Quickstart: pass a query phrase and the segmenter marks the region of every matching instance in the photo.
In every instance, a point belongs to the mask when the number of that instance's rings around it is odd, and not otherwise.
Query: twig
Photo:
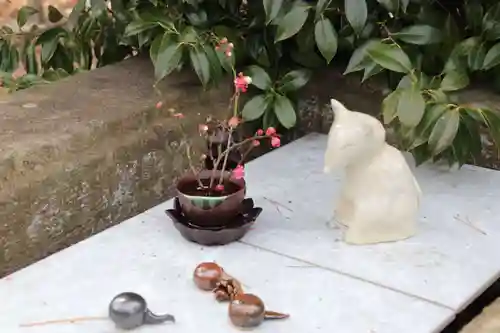
[[[47,325],[54,324],[67,324],[71,323],[89,321],[105,320],[109,319],[106,317],[75,317],[77,318],[73,318],[54,320],[40,322],[36,322],[24,324],[21,324],[18,326],[23,327],[31,327]]]
[[[216,166],[218,166],[224,157],[224,156],[230,152],[234,149],[244,145],[251,141],[255,140],[266,139],[264,138],[268,138],[272,137],[267,135],[263,135],[261,136],[256,136],[249,138],[237,143],[235,143],[229,147],[223,152],[218,157],[215,163]]]
[[[224,159],[221,171],[222,171],[220,176],[218,184],[220,185],[223,183],[224,177],[224,172],[226,168],[228,159],[229,153],[227,153],[224,158]],[[231,143],[232,137],[233,129],[231,126],[229,131],[227,145],[229,147]]]
[[[475,230],[480,233],[484,235],[487,235],[487,233],[472,223],[468,217],[466,217],[466,220],[461,219],[459,215],[455,215],[454,217],[457,221],[461,222]]]
[[[293,212],[294,211],[290,208],[276,201],[264,196],[265,197],[262,197],[271,203],[277,206],[279,206],[289,211],[289,212]]]
[[[238,165],[241,165],[246,158],[253,149],[255,146],[252,144],[251,144],[244,153],[241,158],[239,162],[238,161]]]
[[[189,166],[191,170],[194,174],[200,187],[200,188],[204,188],[202,181],[201,181],[197,172],[193,165],[192,160],[191,151],[190,153],[190,148],[189,144],[186,144],[186,153],[188,160]]]
[[[318,268],[317,266],[309,265],[289,265],[285,267],[289,268]]]

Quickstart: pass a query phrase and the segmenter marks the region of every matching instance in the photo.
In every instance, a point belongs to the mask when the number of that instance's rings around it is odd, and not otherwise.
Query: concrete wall
[[[169,117],[168,107],[186,113],[187,127],[196,131],[201,117],[211,114],[220,117],[225,116],[230,90],[222,89],[205,92],[200,89],[197,79],[189,73],[173,75],[159,88],[164,91],[165,107],[161,110],[154,109],[158,98],[153,89],[153,70],[148,59],[133,58],[119,64],[72,77],[59,82],[0,97],[0,203],[0,276],[22,267],[139,213],[165,200],[175,179],[187,166],[184,155],[175,149],[179,135],[178,124]]]

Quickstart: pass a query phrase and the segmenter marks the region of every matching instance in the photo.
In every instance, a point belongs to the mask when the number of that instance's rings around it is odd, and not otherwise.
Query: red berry
[[[276,129],[273,127],[269,127],[266,131],[266,135],[268,136],[272,136],[276,134]]]
[[[279,137],[275,136],[271,138],[271,146],[275,148],[280,147],[281,143],[281,141]]]

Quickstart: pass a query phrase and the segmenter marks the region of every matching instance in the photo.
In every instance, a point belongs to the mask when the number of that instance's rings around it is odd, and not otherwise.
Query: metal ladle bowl
[[[148,309],[146,301],[141,295],[131,292],[124,292],[114,297],[109,306],[109,317],[115,324],[119,328],[126,330],[134,329],[146,324],[160,324],[169,321],[175,323],[175,317],[169,314],[157,315],[153,313]]]

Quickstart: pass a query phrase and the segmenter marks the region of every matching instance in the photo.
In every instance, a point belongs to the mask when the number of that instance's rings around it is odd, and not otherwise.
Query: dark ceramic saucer
[[[174,200],[174,208],[166,210],[166,214],[171,218],[176,228],[185,239],[203,245],[224,245],[241,239],[248,231],[262,211],[261,207],[254,207],[254,203],[251,198],[243,199],[241,213],[222,227],[201,227],[191,223],[183,214],[177,196]]]

